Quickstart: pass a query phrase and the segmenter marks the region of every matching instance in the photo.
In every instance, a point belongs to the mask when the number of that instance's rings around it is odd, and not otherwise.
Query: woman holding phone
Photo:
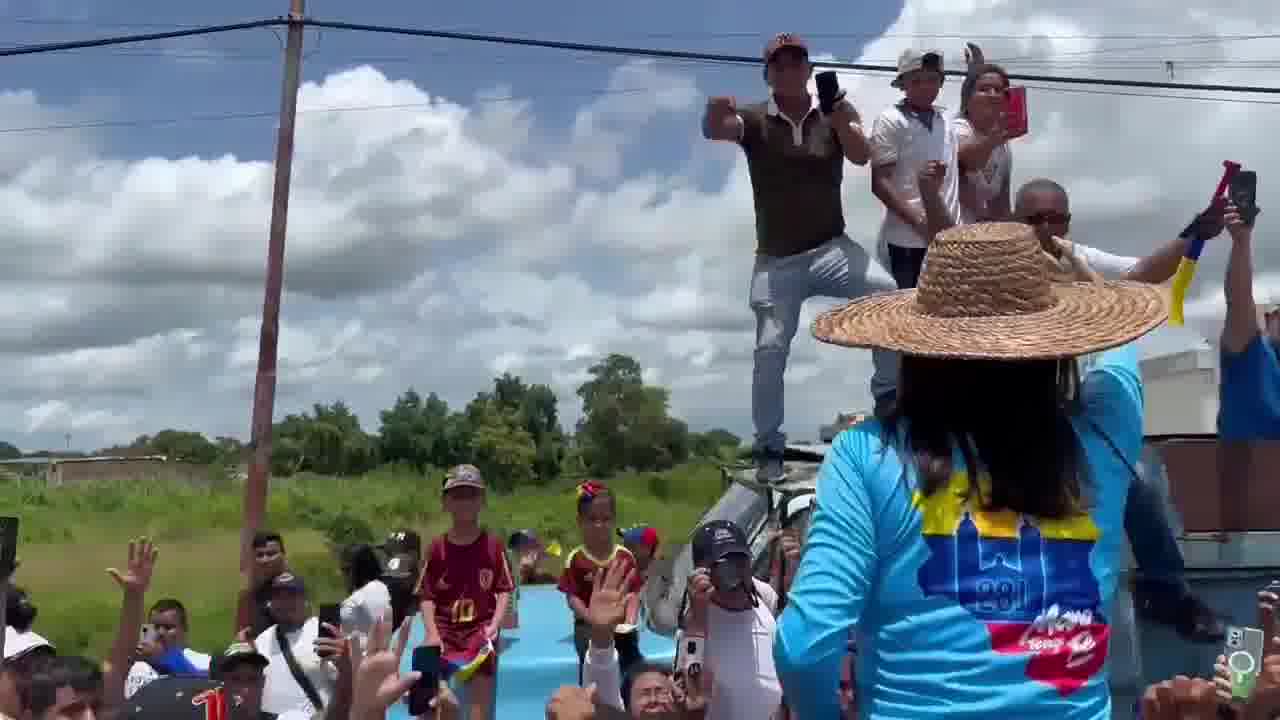
[[[1006,125],[1006,109],[1010,85],[1007,73],[1002,67],[985,62],[980,47],[970,43],[966,52],[969,68],[969,74],[961,90],[961,111],[954,124],[961,172],[960,195],[960,224],[1007,219],[1011,216],[1011,181],[1012,155],[1008,142],[1011,136]]]

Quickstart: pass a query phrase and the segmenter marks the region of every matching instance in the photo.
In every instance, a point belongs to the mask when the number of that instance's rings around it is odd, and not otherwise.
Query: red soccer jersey
[[[466,644],[468,635],[483,628],[495,616],[498,594],[513,592],[514,584],[503,546],[497,538],[488,532],[482,532],[479,538],[468,545],[458,545],[448,540],[446,535],[437,536],[431,543],[419,590],[422,598],[435,603],[435,619],[444,646],[456,649],[459,644]]]
[[[598,559],[591,556],[583,546],[576,547],[566,558],[565,567],[558,584],[558,589],[567,595],[571,595],[580,599],[584,605],[589,605],[597,572],[606,570],[616,557],[632,568],[636,567],[634,555],[621,545],[614,545],[612,551],[606,558]],[[639,592],[644,586],[644,577],[637,569],[629,588],[630,592]]]

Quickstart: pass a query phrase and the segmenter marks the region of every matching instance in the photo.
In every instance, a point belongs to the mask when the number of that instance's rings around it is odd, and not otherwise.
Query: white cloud
[[[604,352],[629,352],[672,391],[673,408],[696,426],[721,425],[749,433],[753,319],[746,302],[755,226],[745,164],[735,147],[696,141],[701,98],[749,82],[763,94],[755,67],[735,76],[643,61],[621,64],[600,94],[552,127],[519,87],[497,87],[452,100],[371,67],[352,68],[303,86],[300,116],[280,344],[280,414],[341,397],[372,425],[397,392],[411,385],[461,405],[502,371],[549,383],[560,393],[566,423],[576,418],[574,389]],[[62,433],[74,431],[78,446],[104,445],[132,433],[176,426],[245,435],[256,364],[272,166],[229,145],[216,156],[129,158],[92,133],[60,132],[0,136],[0,289],[0,375],[4,381],[0,434],[23,447],[60,446]],[[1268,140],[1280,107],[1064,92],[1035,85],[1030,91],[1032,135],[1015,143],[1015,181],[1045,175],[1062,181],[1072,193],[1077,239],[1117,252],[1139,255],[1175,234],[1206,197],[1226,157],[1259,169],[1267,208],[1267,178],[1280,176],[1280,146]],[[1207,5],[1194,0],[1126,9],[1094,0],[1077,3],[918,0],[854,61],[895,59],[910,35],[939,34],[950,64],[958,65],[964,33],[1009,39],[982,41],[989,57],[1028,72],[1161,79],[1164,55],[1175,58],[1178,80],[1263,83],[1237,61],[1266,59],[1264,43],[1224,42],[1137,53],[1116,50],[1144,42],[1089,39],[1104,34],[1274,33],[1278,10],[1260,4]],[[805,438],[840,410],[867,408],[868,353],[817,345],[802,329],[793,348],[788,379],[788,429]],[[1192,327],[1216,336],[1225,251],[1215,242],[1204,253],[1191,310]],[[39,93],[15,88],[0,95],[8,128],[73,122],[83,110],[41,102]],[[848,166],[844,193],[850,234],[862,242],[873,238],[882,210],[868,191],[867,170]],[[887,76],[845,73],[840,80],[867,120],[897,98]],[[1258,242],[1259,290],[1280,294],[1280,249]],[[1161,331],[1148,349],[1173,349],[1196,340],[1188,331]],[[955,108],[959,82],[948,81],[942,102]],[[803,327],[830,301],[815,301],[805,308]],[[395,105],[395,110],[321,110]]]

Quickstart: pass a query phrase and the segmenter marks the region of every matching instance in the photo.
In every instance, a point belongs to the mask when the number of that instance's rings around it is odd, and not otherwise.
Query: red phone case
[[[1007,137],[1011,139],[1025,136],[1029,131],[1029,121],[1027,103],[1026,88],[1022,86],[1013,86],[1008,89],[1006,98],[1006,125]]]

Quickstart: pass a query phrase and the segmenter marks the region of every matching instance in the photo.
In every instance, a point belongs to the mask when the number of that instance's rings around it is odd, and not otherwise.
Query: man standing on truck
[[[806,44],[796,35],[782,32],[764,48],[764,77],[771,91],[768,101],[739,107],[733,97],[713,97],[708,101],[702,125],[706,139],[735,142],[744,150],[751,180],[756,220],[757,247],[749,297],[757,322],[752,391],[752,407],[759,481],[779,482],[783,472],[784,372],[804,301],[815,296],[850,298],[897,289],[893,278],[879,262],[847,236],[840,192],[845,160],[864,167],[871,153],[857,110],[841,96],[830,113],[823,113],[807,86],[813,71]],[[875,352],[876,372],[871,381],[873,396],[881,385],[891,388],[897,360],[893,353]]]
[[[1233,206],[1228,206],[1227,225],[1232,241],[1224,285],[1227,309],[1221,340],[1220,403],[1218,421],[1220,442],[1246,442],[1264,440],[1280,440],[1280,360],[1276,357],[1280,351],[1280,306],[1273,305],[1260,313],[1253,294],[1252,228]]]

